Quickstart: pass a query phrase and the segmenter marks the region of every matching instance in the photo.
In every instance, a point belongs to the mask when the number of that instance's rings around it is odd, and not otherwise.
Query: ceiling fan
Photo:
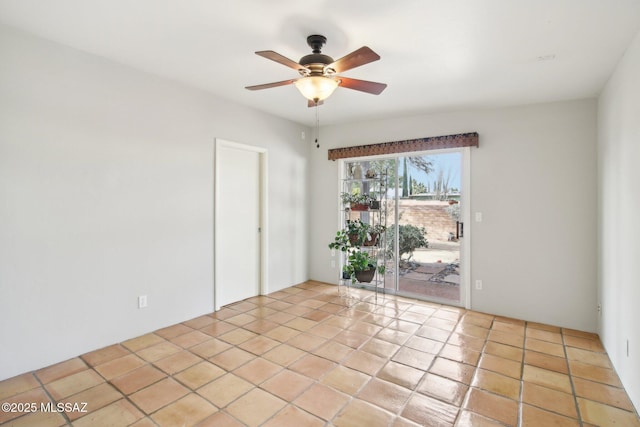
[[[386,84],[338,76],[339,73],[379,60],[380,56],[366,46],[360,48],[337,60],[320,52],[327,40],[325,36],[319,35],[309,35],[306,42],[312,49],[312,53],[304,56],[297,62],[285,57],[277,52],[269,50],[254,52],[258,55],[284,65],[297,71],[303,77],[276,82],[245,87],[249,90],[258,90],[293,84],[308,101],[309,107],[320,105],[324,99],[328,98],[338,86],[377,95],[381,93],[387,86]]]

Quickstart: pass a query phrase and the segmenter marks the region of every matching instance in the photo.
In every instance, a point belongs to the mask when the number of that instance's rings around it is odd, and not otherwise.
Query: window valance
[[[478,132],[442,136],[430,137],[365,145],[339,148],[328,150],[328,160],[335,160],[345,158],[352,158],[399,153],[451,148],[458,148],[472,146],[479,147]]]

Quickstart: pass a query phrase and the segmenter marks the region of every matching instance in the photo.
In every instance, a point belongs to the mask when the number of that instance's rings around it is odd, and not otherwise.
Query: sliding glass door
[[[463,149],[438,152],[409,153],[405,156],[394,156],[356,161],[344,161],[345,172],[356,165],[387,172],[387,189],[385,210],[387,229],[385,241],[385,287],[387,292],[453,305],[465,305],[465,288],[462,280],[464,228],[463,219],[465,198],[463,193],[465,154]]]

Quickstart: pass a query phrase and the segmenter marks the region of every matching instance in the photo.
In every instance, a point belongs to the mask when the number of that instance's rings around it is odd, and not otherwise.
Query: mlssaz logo
[[[69,413],[74,412],[87,413],[87,403],[85,402],[76,403],[66,402],[59,402],[55,404],[52,402],[45,403],[41,403],[40,412],[62,412]]]

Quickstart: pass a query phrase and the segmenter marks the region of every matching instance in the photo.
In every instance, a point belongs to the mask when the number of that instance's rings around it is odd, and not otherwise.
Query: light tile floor
[[[239,426],[306,426],[365,427],[455,426],[613,426],[640,427],[639,419],[597,336],[593,334],[380,294],[309,282],[268,295],[248,299],[213,313],[83,355],[61,363],[0,382],[0,401],[21,412],[0,412],[0,424],[16,426]],[[41,404],[54,406],[61,402],[63,411],[42,411]]]

